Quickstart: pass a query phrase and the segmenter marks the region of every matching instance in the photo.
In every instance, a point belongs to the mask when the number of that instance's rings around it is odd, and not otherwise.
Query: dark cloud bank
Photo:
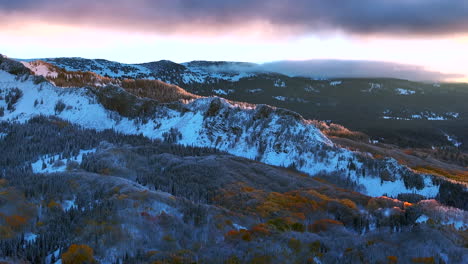
[[[0,0],[0,15],[24,15],[34,18],[64,23],[122,27],[135,29],[152,30],[156,32],[168,32],[182,28],[189,30],[194,26],[205,25],[207,30],[215,31],[232,30],[237,26],[260,21],[291,32],[307,33],[328,30],[340,30],[351,33],[362,34],[421,34],[426,35],[460,33],[468,33],[468,0],[98,0]]]

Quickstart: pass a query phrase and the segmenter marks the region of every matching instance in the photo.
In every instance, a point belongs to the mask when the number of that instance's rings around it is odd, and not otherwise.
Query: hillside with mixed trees
[[[415,200],[411,203],[383,197],[370,197],[338,187],[319,177],[311,178],[294,170],[269,166],[223,153],[213,149],[186,147],[161,141],[153,141],[141,136],[122,135],[109,130],[100,132],[76,127],[62,120],[37,117],[24,124],[1,123],[1,131],[6,134],[0,141],[1,148],[6,150],[0,161],[2,167],[0,216],[2,220],[0,250],[5,260],[15,261],[22,260],[34,263],[53,263],[61,257],[64,264],[71,254],[84,255],[91,260],[104,263],[150,263],[159,261],[165,263],[277,263],[286,259],[296,262],[337,263],[398,261],[404,263],[416,262],[421,259],[435,262],[460,263],[467,257],[466,231],[459,229],[468,216],[465,211],[444,206],[434,200]],[[76,161],[81,150],[94,150]],[[39,171],[56,168],[55,173],[43,173]]]
[[[468,258],[468,194],[463,154],[457,158],[443,153],[449,149],[435,149],[430,155],[425,148],[402,149],[375,142],[369,136],[328,122],[311,121],[292,111],[265,105],[257,105],[192,94],[177,86],[139,76],[131,79],[59,67],[41,62],[24,65],[0,55],[0,198],[0,260],[9,263],[338,263],[461,263]],[[167,61],[154,67],[175,66]],[[121,67],[104,61],[97,61],[102,65]],[[129,72],[143,69],[128,65]],[[200,61],[191,67],[207,66]]]

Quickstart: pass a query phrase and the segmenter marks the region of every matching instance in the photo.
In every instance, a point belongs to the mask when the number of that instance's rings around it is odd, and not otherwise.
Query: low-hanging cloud
[[[376,61],[354,60],[306,60],[304,61],[279,61],[260,64],[234,64],[217,67],[212,67],[211,70],[220,71],[235,71],[258,72],[275,72],[294,77],[327,78],[393,78],[417,81],[431,82],[448,81],[465,77],[463,74],[449,74],[428,70],[421,66],[388,62]]]
[[[0,1],[0,16],[12,18],[34,19],[52,23],[122,28],[133,30],[153,31],[158,33],[191,32],[204,32],[229,33],[251,25],[262,25],[272,31],[293,34],[308,34],[321,31],[342,31],[354,34],[400,34],[423,35],[468,33],[468,0],[462,0],[221,0],[72,0],[17,0],[13,1]]]

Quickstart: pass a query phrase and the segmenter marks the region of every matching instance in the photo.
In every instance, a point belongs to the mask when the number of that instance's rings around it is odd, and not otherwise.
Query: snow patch
[[[280,101],[286,101],[286,97],[282,96],[273,96],[274,99]]]
[[[437,121],[454,119],[458,119],[460,115],[459,113],[455,112],[447,112],[442,114],[438,114],[431,111],[425,111],[417,113],[409,114],[405,117],[397,116],[392,115],[392,111],[388,110],[384,110],[382,118],[384,119],[403,120],[422,120]]]
[[[61,203],[62,208],[64,211],[68,211],[72,209],[76,209],[77,207],[75,200],[75,198],[71,200],[66,200]]]
[[[443,253],[439,253],[440,258],[445,262],[443,263],[450,263],[449,260],[449,258],[447,254]]]
[[[287,87],[285,82],[280,79],[279,79],[274,82],[274,86],[277,87],[283,88]]]
[[[33,71],[35,75],[54,78],[58,77],[58,73],[49,69],[49,68],[46,64],[42,63],[39,61],[29,62],[21,61],[22,64],[26,67]]]
[[[258,88],[256,89],[251,89],[247,91],[250,93],[258,93],[263,92],[263,90]]]
[[[316,257],[313,257],[314,262],[317,264],[322,264],[322,263],[319,258],[315,256]]]
[[[425,223],[430,219],[437,223],[447,226],[451,226],[456,229],[461,230],[468,230],[468,212],[460,209],[441,205],[435,200],[424,200],[420,202],[420,204],[424,210],[424,214],[419,217],[416,221],[418,223]]]
[[[451,116],[452,118],[457,119],[459,118],[460,114],[456,112],[449,112],[444,114],[448,115],[446,116]]]
[[[455,147],[459,147],[463,144],[455,139],[457,138],[451,136],[446,133],[444,133],[444,134],[448,141],[452,143]]]
[[[308,86],[304,88],[304,91],[309,92],[313,92],[318,93],[321,91],[311,86]]]
[[[398,197],[399,194],[410,193],[416,193],[426,197],[427,198],[432,198],[436,197],[439,192],[439,185],[433,185],[431,180],[429,176],[424,176],[424,187],[419,190],[415,188],[407,188],[404,183],[403,179],[399,178],[394,181],[382,181],[380,177],[352,177],[356,182],[356,183],[365,187],[365,191],[364,191],[367,195],[375,197],[383,195],[394,198]]]
[[[389,119],[396,120],[412,120],[409,118],[398,117],[388,116],[382,116],[383,119],[391,120]]]
[[[53,155],[55,156],[47,155],[42,157],[35,162],[31,164],[33,173],[53,173],[62,172],[66,171],[68,162],[71,161],[78,162],[76,163],[81,164],[83,157],[83,155],[96,152],[96,149],[92,149],[90,150],[80,150],[78,155],[69,159],[60,159],[60,155]]]
[[[424,223],[428,221],[429,219],[429,217],[425,215],[422,215],[418,217],[415,222],[418,223]]]
[[[397,94],[402,95],[412,95],[416,93],[416,91],[405,89],[401,88],[397,88],[396,90]]]
[[[369,83],[369,88],[361,91],[366,92],[373,92],[374,90],[378,90],[384,87],[383,86],[383,85],[379,83]]]
[[[212,91],[214,92],[214,93],[218,95],[227,95],[235,91],[231,89],[227,91],[221,89],[217,89]]]
[[[29,243],[31,243],[35,242],[37,237],[38,237],[38,235],[30,232],[29,233],[25,233],[24,236],[25,241]]]
[[[60,256],[60,249],[55,250],[53,253],[52,253],[48,255],[47,256],[45,260],[45,263],[48,264],[55,264],[59,263],[60,264],[62,263],[61,259],[56,261],[57,262],[52,263],[52,257],[53,255],[54,259],[58,259]]]
[[[237,230],[249,230],[247,228],[241,225],[239,225],[235,223],[233,223],[233,227]]]
[[[430,116],[432,117],[428,117],[427,120],[436,121],[448,120],[447,119],[447,118],[440,116]]]

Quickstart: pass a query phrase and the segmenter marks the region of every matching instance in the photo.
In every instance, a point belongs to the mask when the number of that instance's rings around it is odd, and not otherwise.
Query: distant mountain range
[[[78,70],[84,68],[99,70],[103,75],[108,74],[113,77],[121,77],[126,74],[134,75],[148,76],[152,75],[140,67],[149,68],[152,72],[154,78],[161,78],[162,73],[166,70],[176,70],[179,74],[183,72],[189,75],[196,73],[204,75],[211,73],[221,73],[221,78],[224,72],[229,75],[237,73],[277,73],[291,77],[304,77],[318,79],[351,78],[383,78],[406,79],[415,81],[434,82],[438,82],[452,78],[463,77],[458,75],[446,74],[430,71],[418,66],[375,61],[345,60],[316,60],[294,61],[280,61],[257,64],[257,63],[220,61],[193,61],[180,64],[164,60],[147,63],[133,64],[125,64],[99,59],[67,58],[56,58],[52,59],[43,59],[43,60],[60,65],[72,70]],[[122,70],[118,73],[119,68]]]

